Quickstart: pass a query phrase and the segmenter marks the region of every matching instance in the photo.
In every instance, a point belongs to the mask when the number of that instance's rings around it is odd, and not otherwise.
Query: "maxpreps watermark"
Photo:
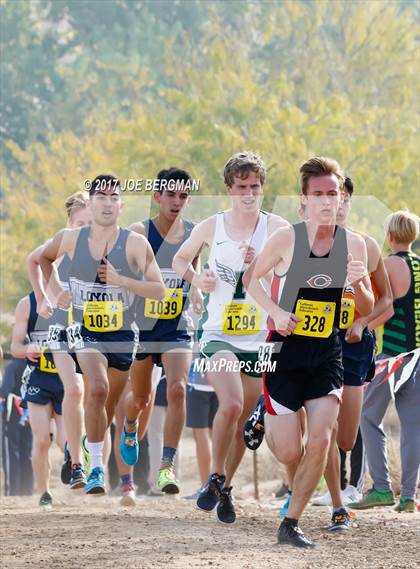
[[[237,360],[233,361],[229,359],[221,357],[220,359],[212,360],[205,358],[197,358],[193,363],[193,369],[195,373],[202,373],[213,372],[218,373],[222,372],[231,373],[238,373],[242,372],[248,374],[250,373],[259,374],[270,372],[275,372],[277,361],[259,361],[253,362],[249,361]]]
[[[199,190],[200,186],[200,179],[187,180],[143,179],[130,178],[119,181],[115,179],[111,180],[95,180],[85,179],[84,184],[85,190],[99,192],[111,192],[117,185],[121,192],[133,193],[138,192],[166,191],[177,192],[195,192]]]

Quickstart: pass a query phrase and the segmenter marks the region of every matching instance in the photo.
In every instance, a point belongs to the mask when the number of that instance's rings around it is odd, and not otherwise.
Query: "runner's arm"
[[[375,318],[370,318],[368,324],[370,329],[372,330],[377,328],[386,322],[392,317],[394,313],[393,304],[393,295],[392,284],[399,275],[399,269],[398,265],[393,263],[393,257],[389,257],[383,260],[382,259],[383,270],[387,278],[390,289],[390,306],[386,310],[381,312],[382,313],[377,312]],[[375,282],[376,285],[376,279]]]
[[[51,280],[51,276],[54,270],[54,262],[58,258],[67,254],[71,259],[73,256],[74,248],[80,229],[62,229],[49,241],[44,246],[39,255],[39,264],[47,284],[47,295]],[[57,294],[61,294],[64,290],[58,282]]]
[[[48,299],[44,286],[43,274],[40,267],[40,259],[41,253],[46,245],[48,242],[39,246],[30,253],[27,258],[27,269],[30,282],[34,292],[38,307],[43,303],[45,299]],[[54,265],[51,275],[50,286],[50,290],[52,294],[57,294],[59,292],[60,282],[56,265]],[[40,309],[38,313],[42,316]]]
[[[378,297],[373,309],[370,314],[361,318],[363,327],[369,326],[371,329],[371,323],[375,324],[376,327],[385,321],[380,321],[385,315],[388,320],[393,314],[392,299],[392,290],[386,269],[381,254],[378,243],[374,239],[370,238],[367,242],[368,259],[374,259],[374,263],[370,266],[371,270],[371,274],[377,291]],[[374,322],[378,320],[378,323]]]
[[[205,244],[208,244],[210,240],[210,235],[214,226],[213,217],[196,225],[192,231],[189,238],[183,243],[174,257],[172,266],[176,273],[194,286],[200,289],[199,274],[200,265],[194,266],[194,260],[198,258],[201,251]]]
[[[368,264],[367,259],[367,249],[364,240],[359,235],[353,234],[349,238],[348,253],[349,252],[347,269],[348,273],[348,282],[353,286],[355,293],[355,303],[358,311],[362,316],[366,316],[370,314],[374,305],[374,297],[367,268]]]
[[[245,288],[250,294],[269,315],[280,307],[272,300],[261,283],[261,279],[265,278],[267,274],[271,273],[275,267],[282,259],[280,251],[284,250],[284,246],[289,240],[287,235],[288,231],[283,228],[279,228],[270,236],[261,252],[255,258],[243,275],[243,284]]]
[[[102,267],[106,270],[106,281],[112,284],[116,284],[123,287],[139,296],[160,300],[165,297],[165,288],[162,277],[150,244],[144,236],[135,233],[131,233],[128,240],[127,247],[127,256],[137,268],[144,276],[144,280],[135,279],[119,275],[107,261]],[[109,269],[112,268],[115,276],[115,280],[109,279]],[[100,266],[98,273],[103,270]]]
[[[34,344],[25,344],[25,339],[27,335],[28,322],[29,318],[30,305],[28,297],[25,297],[19,301],[16,307],[15,314],[15,322],[12,333],[11,350],[13,357],[21,359],[28,357],[34,362],[40,355],[40,350],[38,346]]]

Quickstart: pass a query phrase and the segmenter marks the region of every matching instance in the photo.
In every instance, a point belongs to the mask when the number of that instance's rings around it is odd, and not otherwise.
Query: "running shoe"
[[[81,445],[83,456],[83,463],[84,469],[86,476],[88,476],[90,471],[90,457],[89,452],[86,445],[87,441],[87,436],[86,434],[82,436],[81,441]]]
[[[284,517],[287,516],[288,509],[290,504],[291,496],[291,492],[289,492],[287,497],[283,504],[282,505],[279,511],[279,515],[280,517]]]
[[[315,506],[328,506],[332,505],[332,502],[331,497],[329,492],[326,492],[326,493],[317,497],[312,500],[312,505]]]
[[[343,491],[341,493],[344,505],[348,505],[348,504],[360,501],[362,499],[362,495],[354,486],[350,485]]]
[[[215,474],[210,475],[206,484],[202,489],[196,503],[198,508],[205,511],[209,512],[213,510],[216,506],[219,500],[225,480],[225,476],[219,476],[216,472]]]
[[[87,483],[84,489],[85,493],[90,494],[105,494],[105,489],[104,470],[99,467],[94,467],[90,473],[88,478]]]
[[[328,528],[329,531],[334,531],[347,530],[352,527],[352,520],[349,514],[345,508],[341,508],[332,514],[331,524]]]
[[[391,506],[395,504],[394,496],[392,491],[379,491],[372,487],[363,498],[359,501],[348,504],[350,508],[359,510],[368,509],[378,506]]]
[[[80,489],[85,487],[87,482],[84,470],[83,465],[79,464],[72,465],[70,484],[70,489]]]
[[[131,481],[129,483],[122,485],[120,490],[121,496],[120,503],[122,506],[133,507],[136,505],[136,495],[134,485]]]
[[[53,500],[52,499],[52,495],[48,492],[44,492],[41,496],[39,502],[39,506],[42,508],[47,510],[52,508],[52,504]]]
[[[121,436],[120,445],[120,453],[123,460],[127,465],[133,466],[137,463],[139,456],[139,444],[138,442],[137,431],[130,433],[128,433],[123,426],[123,431]]]
[[[159,474],[157,484],[159,489],[163,492],[169,494],[175,494],[179,493],[179,483],[176,479],[172,467],[164,467],[159,470]]]
[[[285,496],[286,496],[289,491],[289,488],[287,484],[283,483],[281,487],[275,492],[275,497],[277,498],[281,498]]]
[[[61,479],[62,483],[66,485],[70,484],[72,465],[70,451],[69,453],[67,442],[65,442],[64,449],[64,458],[63,463],[61,469]]]
[[[220,522],[230,524],[235,522],[236,518],[236,513],[235,513],[232,495],[232,487],[225,487],[221,492],[219,500],[217,506],[217,517]]]
[[[298,526],[293,525],[289,520],[285,518],[281,523],[278,529],[277,536],[277,540],[278,544],[283,544],[292,545],[296,547],[303,548],[311,548],[315,547],[314,543],[305,537],[302,530]]]
[[[246,421],[243,430],[243,436],[245,444],[250,450],[257,450],[263,441],[265,431],[264,418],[266,410],[263,394],[259,398],[255,407],[251,414]]]
[[[410,513],[416,513],[417,509],[415,504],[415,500],[403,497],[400,498],[400,503],[393,509],[399,513],[403,512]]]

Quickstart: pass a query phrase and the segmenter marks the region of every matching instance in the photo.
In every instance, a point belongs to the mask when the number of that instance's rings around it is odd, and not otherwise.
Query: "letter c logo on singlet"
[[[311,288],[322,289],[329,287],[332,283],[332,278],[328,275],[322,274],[318,274],[320,275],[315,275],[308,279],[307,282]]]

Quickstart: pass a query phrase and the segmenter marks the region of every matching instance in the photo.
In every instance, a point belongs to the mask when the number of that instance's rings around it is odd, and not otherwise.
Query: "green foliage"
[[[383,213],[373,206],[356,211],[360,228],[369,228],[375,221],[378,236],[385,208],[418,207],[418,73],[417,13],[414,5],[380,1],[363,3],[286,1],[277,3],[180,1],[54,1],[22,2],[9,0],[2,3],[1,68],[3,99],[0,111],[6,168],[1,178],[3,228],[1,233],[2,307],[10,310],[28,288],[24,264],[27,253],[65,224],[63,200],[100,172],[113,172],[121,178],[154,178],[159,169],[175,164],[188,169],[202,183],[191,207],[191,216],[198,219],[223,207],[223,202],[214,195],[224,193],[222,171],[226,159],[237,150],[251,149],[260,153],[270,167],[263,208],[292,217],[296,201],[275,203],[278,196],[295,196],[298,190],[298,168],[312,154],[335,156],[355,181],[356,195],[373,195],[384,203]],[[150,194],[127,195],[123,223],[145,218],[150,210]]]

